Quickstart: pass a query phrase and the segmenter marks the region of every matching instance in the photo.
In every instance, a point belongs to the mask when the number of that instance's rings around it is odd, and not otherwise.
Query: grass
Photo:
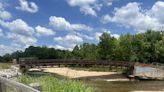
[[[12,64],[10,63],[0,63],[0,69],[9,69],[10,68]]]
[[[117,68],[115,67],[110,67],[112,68],[106,67],[94,67],[84,68],[74,67],[70,67],[73,69],[78,70],[91,71],[105,72],[122,72],[123,73],[127,71],[127,68],[123,67],[125,68],[118,67]]]
[[[94,89],[90,87],[88,87],[83,83],[82,82],[77,80],[63,79],[59,80],[61,79],[58,79],[51,75],[41,76],[43,77],[32,77],[27,75],[23,75],[19,77],[18,80],[20,82],[28,85],[28,84],[32,83],[36,83],[34,82],[41,84],[42,88],[42,92],[94,92]]]

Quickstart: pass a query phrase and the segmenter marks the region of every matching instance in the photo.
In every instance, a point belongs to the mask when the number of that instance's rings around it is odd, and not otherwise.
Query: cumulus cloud
[[[17,50],[21,50],[21,49],[15,46],[9,46],[2,44],[0,44],[0,56],[2,56],[6,53],[11,53]]]
[[[49,24],[53,26],[54,27],[59,30],[63,30],[74,31],[74,30],[81,31],[82,30],[90,31],[94,30],[90,27],[86,25],[82,24],[72,24],[66,20],[66,19],[61,17],[51,16],[49,19]]]
[[[118,34],[112,34],[110,30],[103,28],[102,27],[101,32],[95,32],[94,36],[97,41],[101,40],[99,39],[101,35],[105,32],[109,34],[111,35],[109,36],[116,38],[117,39],[121,36]]]
[[[18,34],[30,36],[28,35],[32,36],[30,35],[34,34],[34,29],[31,27],[25,22],[21,19],[17,19],[10,22],[7,22],[0,20],[0,24],[1,26],[6,28],[10,30],[10,31]]]
[[[68,4],[73,7],[77,6],[80,7],[80,11],[85,14],[88,15],[97,16],[96,11],[93,6],[94,5],[96,4],[96,0],[67,0]],[[96,6],[99,7],[101,6]]]
[[[80,37],[76,35],[73,35],[69,34],[64,37],[56,37],[55,36],[54,41],[58,42],[58,43],[70,48],[72,48],[77,44],[79,44],[83,42],[83,39]]]
[[[84,39],[90,40],[94,40],[94,37],[92,37],[88,35],[76,32],[75,34],[80,37]]]
[[[110,6],[112,5],[114,0],[103,0],[105,4],[105,5]]]
[[[3,5],[0,1],[0,19],[7,20],[11,18],[12,17],[11,13],[5,10]]]
[[[37,40],[35,37],[31,36],[27,36],[14,33],[7,33],[7,38],[9,38],[13,40],[14,42],[22,45],[26,47],[30,45],[32,45],[36,44]]]
[[[163,15],[164,17],[164,12],[160,12],[163,10],[164,10],[164,2],[160,1],[157,1],[152,7],[152,8],[148,13],[152,16],[156,18],[157,18],[157,19],[159,22],[164,24],[164,19]]]
[[[121,36],[117,34],[111,34],[111,36],[117,39]]]
[[[4,20],[7,20],[11,18],[12,16],[9,12],[4,10],[0,10],[0,18]]]
[[[101,32],[96,32],[95,35],[96,40],[99,41],[99,39],[102,34]]]
[[[117,23],[127,28],[131,27],[135,29],[139,32],[144,32],[148,29],[159,30],[163,30],[164,28],[164,23],[162,22],[164,19],[164,17],[161,17],[164,15],[163,11],[162,13],[158,11],[162,11],[163,8],[164,10],[164,2],[160,1],[157,1],[152,7],[150,10],[145,10],[141,8],[140,4],[136,2],[128,3],[127,5],[120,8],[115,8],[113,16],[107,15],[103,16],[101,21],[104,23],[112,22]]]
[[[33,2],[28,2],[28,0],[19,0],[20,4],[21,5],[16,7],[16,9],[23,11],[26,11],[32,13],[36,13],[38,10],[38,6]]]
[[[101,9],[104,5],[107,6],[111,6],[113,1],[115,0],[67,0],[67,3],[72,7],[79,7],[80,8],[80,12],[81,12],[86,15],[97,16],[97,12],[101,10]]]
[[[47,36],[54,35],[56,33],[52,30],[41,26],[36,26],[38,27],[35,27],[37,37],[38,36]]]
[[[37,39],[33,36],[35,32],[33,28],[31,27],[25,22],[21,19],[17,19],[10,22],[8,22],[1,20],[0,21],[0,25],[5,28],[9,29],[9,32],[7,34],[7,38],[11,39],[14,41],[12,42],[18,43],[25,46],[30,45],[32,45],[36,43],[37,41]]]
[[[67,48],[63,46],[59,45],[50,45],[47,47],[52,48],[63,50],[70,50],[71,52],[72,48]]]

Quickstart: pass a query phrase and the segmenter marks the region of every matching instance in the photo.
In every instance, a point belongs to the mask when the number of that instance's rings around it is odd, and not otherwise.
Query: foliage
[[[19,82],[26,84],[28,84],[36,82],[42,85],[43,89],[43,92],[94,92],[94,90],[90,87],[88,87],[85,85],[80,81],[65,79],[60,80],[50,75],[43,76],[38,78],[34,77],[31,77],[27,75],[22,75],[24,76],[20,76],[18,79]]]
[[[31,46],[25,49],[25,51],[17,51],[11,54],[7,54],[2,57],[0,57],[0,62],[3,62],[10,61],[14,58],[19,59],[17,58],[24,57],[37,57],[40,59],[74,59],[93,60],[117,60],[121,61],[140,62],[149,63],[153,62],[157,62],[164,63],[164,32],[162,31],[158,31],[148,30],[147,32],[143,33],[139,33],[134,35],[128,34],[122,35],[117,39],[113,37],[108,33],[103,33],[100,37],[100,42],[97,44],[84,43],[80,45],[76,45],[72,51],[55,49],[56,48],[48,48],[45,46],[41,47],[39,46],[37,47]]]
[[[11,65],[13,64],[7,63],[0,63],[0,69],[7,69],[11,68]]]

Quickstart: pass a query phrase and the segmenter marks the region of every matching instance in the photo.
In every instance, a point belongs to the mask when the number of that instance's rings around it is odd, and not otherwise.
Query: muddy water
[[[97,81],[86,81],[86,82],[88,85],[96,88],[97,92],[126,92],[141,91],[155,91],[153,92],[158,91],[164,92],[164,81],[147,81],[131,82],[113,82]]]

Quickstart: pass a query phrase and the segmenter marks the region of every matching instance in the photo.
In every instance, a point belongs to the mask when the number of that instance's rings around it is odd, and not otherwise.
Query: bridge
[[[72,60],[56,59],[39,59],[41,60],[37,59],[20,59],[19,62],[20,66],[20,70],[22,70],[22,72],[26,72],[27,70],[31,68],[44,67],[51,66],[51,67],[55,66],[59,66],[60,68],[61,64],[63,66],[69,66],[74,67],[72,66],[84,67],[88,67],[101,66],[110,67],[108,68],[115,67],[119,67],[128,69],[128,74],[133,76],[134,77],[138,77],[148,79],[162,79],[163,81],[164,77],[164,68],[160,68],[160,67],[164,67],[164,65],[163,65],[159,67],[159,65],[147,64],[137,63],[139,64],[132,62],[119,61],[103,60]]]
[[[133,69],[135,63],[122,61],[118,61],[102,60],[71,60],[55,59],[39,59],[41,60],[37,59],[20,59],[19,62],[20,66],[20,70],[24,71],[30,68],[43,67],[50,66],[54,67],[52,66],[58,66],[60,67],[61,65],[66,66],[71,66],[86,67],[101,66],[114,67],[112,66],[117,67],[125,67],[129,69]]]

